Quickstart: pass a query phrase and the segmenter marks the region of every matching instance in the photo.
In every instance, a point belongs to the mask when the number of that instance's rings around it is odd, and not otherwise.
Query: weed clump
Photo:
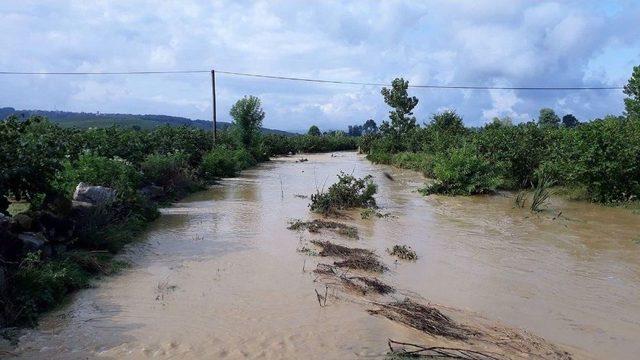
[[[374,216],[378,218],[386,218],[390,216],[390,213],[382,213],[372,208],[364,208],[360,213],[362,219],[365,220],[370,218]]]
[[[346,268],[357,270],[362,270],[376,272],[382,272],[388,269],[377,257],[373,251],[360,248],[351,248],[344,246],[335,244],[328,241],[320,241],[314,240],[310,242],[322,249],[319,253],[320,256],[331,256],[343,258],[342,260],[334,262],[335,267]]]
[[[324,229],[328,229],[333,231],[340,235],[348,237],[358,239],[358,231],[356,227],[351,226],[341,223],[316,219],[316,220],[304,222],[305,221],[298,220],[292,223],[287,229],[294,230],[301,230],[306,229],[312,233],[317,233]]]
[[[549,188],[554,185],[554,182],[547,173],[541,171],[538,175],[538,180],[534,188],[533,197],[532,195],[531,211],[536,212],[540,212],[542,207],[547,201],[551,194]]]
[[[387,249],[388,253],[393,256],[397,256],[399,258],[403,260],[409,260],[413,261],[417,260],[418,257],[415,251],[410,247],[406,245],[394,245],[392,249]]]
[[[310,207],[312,211],[328,215],[341,210],[358,207],[368,208],[376,206],[374,195],[377,191],[377,186],[372,180],[372,176],[368,175],[363,178],[357,178],[342,172],[338,175],[338,182],[330,186],[327,192],[318,191],[311,195],[311,200]]]

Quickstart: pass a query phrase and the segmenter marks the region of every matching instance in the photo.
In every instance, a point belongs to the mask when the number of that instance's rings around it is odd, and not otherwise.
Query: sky
[[[4,0],[0,2],[0,71],[88,71],[217,70],[348,81],[390,83],[394,77],[403,77],[415,85],[530,86],[624,86],[634,66],[640,65],[640,1],[521,1],[517,0],[343,1],[190,1],[89,1]],[[211,87],[209,73],[142,76],[0,76],[0,105],[23,109],[175,115],[198,119],[211,120]],[[323,130],[340,129],[372,119],[379,123],[387,118],[389,109],[384,103],[378,86],[318,84],[217,75],[218,120],[229,120],[229,107],[245,94],[259,96],[267,115],[263,126],[300,132],[315,123]],[[540,107],[551,107],[561,116],[570,112],[582,120],[623,113],[623,91],[548,91],[409,89],[420,101],[414,112],[420,124],[427,122],[433,113],[454,108],[469,126],[480,126],[497,116],[510,116],[515,123],[537,118]]]

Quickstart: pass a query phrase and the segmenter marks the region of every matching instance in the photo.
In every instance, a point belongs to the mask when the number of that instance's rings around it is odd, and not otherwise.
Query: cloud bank
[[[366,82],[388,82],[401,75],[415,84],[527,86],[616,86],[625,84],[633,66],[640,64],[640,5],[632,1],[524,1],[504,0],[482,1],[326,1],[318,2],[284,1],[97,1],[9,1],[0,2],[0,36],[3,52],[0,69],[6,71],[111,71],[209,69]],[[182,75],[57,77],[53,76],[4,76],[0,78],[0,106],[34,109],[165,114],[205,119],[211,119],[210,81],[207,73]],[[388,114],[377,87],[317,84],[234,77],[220,74],[218,80],[219,119],[227,120],[230,104],[247,93],[261,97],[267,115],[265,126],[289,130],[303,130],[316,123],[322,129],[337,129],[372,118],[379,122]],[[495,116],[511,116],[516,122],[535,118],[540,107],[551,107],[561,114],[572,113],[582,120],[623,112],[622,91],[544,92],[498,90],[480,91],[413,89],[420,102],[415,112],[421,123],[440,108],[455,108],[470,126],[481,125]]]

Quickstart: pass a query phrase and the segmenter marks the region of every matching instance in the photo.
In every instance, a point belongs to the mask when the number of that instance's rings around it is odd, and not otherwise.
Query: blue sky
[[[4,0],[0,4],[1,71],[105,71],[207,69],[213,66],[220,70],[365,82],[388,82],[401,75],[415,84],[527,86],[624,86],[634,65],[640,65],[640,1],[529,1],[507,0],[475,1],[217,1],[54,1]],[[30,109],[162,114],[211,119],[210,81],[207,74],[192,75],[56,77],[52,76],[0,77],[0,106]],[[387,109],[376,87],[300,83],[218,76],[218,119],[227,120],[230,105],[245,94],[260,96],[267,114],[264,126],[288,130],[303,130],[316,123],[322,130],[342,128],[372,118],[379,122],[387,117]],[[411,92],[421,100],[415,112],[420,124],[436,111],[454,108],[462,115],[467,125],[481,125],[495,116],[510,116],[517,122],[535,118],[540,107],[553,107],[559,114],[572,113],[582,120],[623,112],[622,91],[586,92],[477,91],[416,89]]]

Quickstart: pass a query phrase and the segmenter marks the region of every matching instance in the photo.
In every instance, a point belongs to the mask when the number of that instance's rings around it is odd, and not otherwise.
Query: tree
[[[315,136],[321,136],[321,134],[320,130],[316,125],[312,125],[309,129],[308,131],[308,135]]]
[[[391,131],[393,136],[400,136],[405,134],[410,130],[416,127],[416,119],[413,115],[412,111],[418,103],[418,99],[415,97],[410,97],[407,90],[409,83],[402,78],[397,78],[393,80],[391,90],[385,87],[381,90],[385,103],[391,107],[390,116],[391,124],[380,128],[385,130],[385,132]]]
[[[511,118],[512,117],[506,116],[502,117],[494,117],[489,125],[494,126],[513,126],[513,122]]]
[[[631,78],[628,80],[628,84],[624,86],[623,93],[629,97],[624,99],[625,109],[628,116],[635,117],[640,117],[640,66],[634,66]]]
[[[357,137],[362,135],[362,126],[360,125],[349,125],[348,128],[348,136],[350,136]]]
[[[233,124],[236,131],[243,146],[250,148],[257,146],[260,134],[260,130],[265,114],[261,107],[261,103],[260,99],[254,96],[245,96],[234,104],[230,111],[230,116],[234,119]]]
[[[429,127],[434,130],[438,132],[443,134],[454,135],[460,135],[466,132],[462,118],[453,110],[446,110],[446,111],[439,113],[433,115]]]
[[[562,124],[564,127],[571,128],[577,126],[579,123],[578,119],[572,114],[567,114],[563,116],[562,120]]]
[[[362,129],[362,130],[365,135],[368,134],[374,134],[378,132],[378,128],[376,123],[373,119],[369,119],[363,124]]]
[[[560,123],[560,119],[553,109],[547,108],[542,108],[539,113],[538,123],[539,125],[548,126],[558,126]]]

